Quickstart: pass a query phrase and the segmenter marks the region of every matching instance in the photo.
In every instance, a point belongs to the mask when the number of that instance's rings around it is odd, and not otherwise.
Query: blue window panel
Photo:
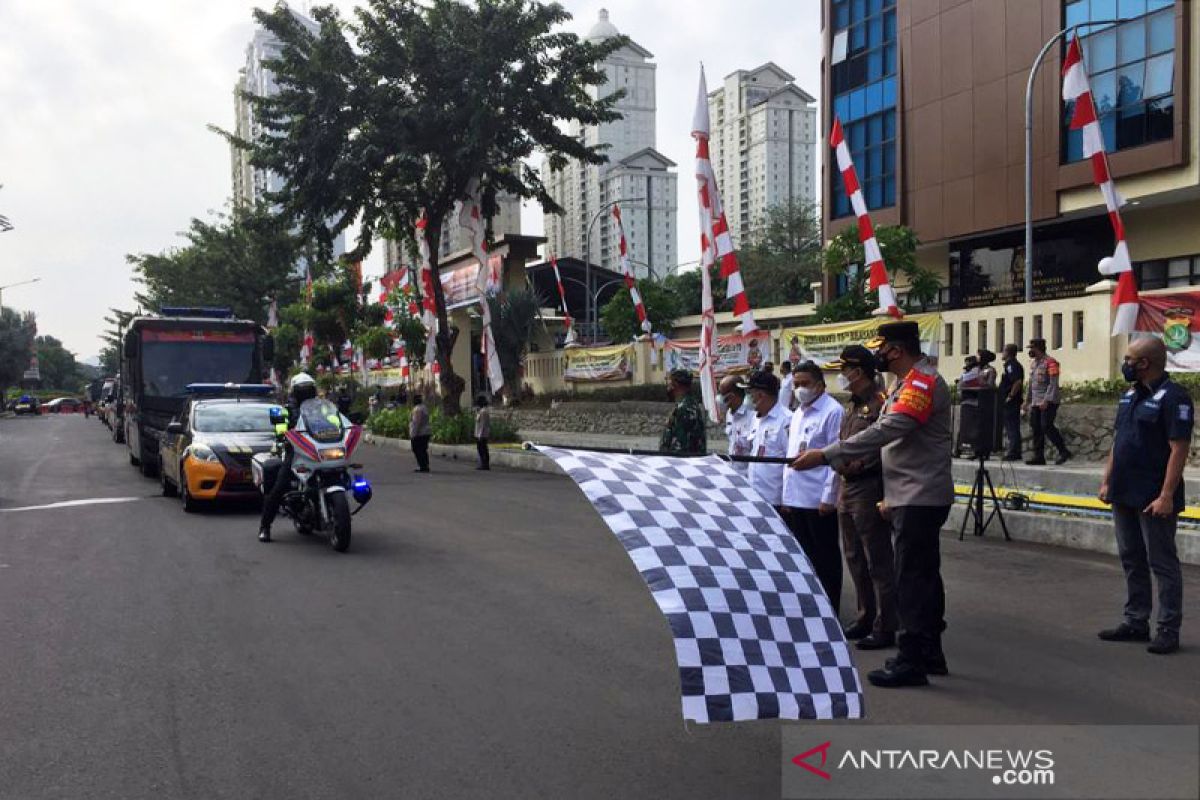
[[[896,81],[894,77],[890,77],[881,82],[882,92],[882,103],[884,108],[894,108],[896,105]]]
[[[884,140],[883,133],[883,115],[878,114],[867,119],[867,130],[868,144],[873,145],[878,144]]]
[[[884,75],[893,75],[896,71],[896,51],[897,49],[895,44],[891,44],[883,47],[884,61]]]
[[[849,118],[850,105],[848,93],[835,98],[834,104],[835,108],[835,114],[845,123]]]
[[[892,175],[884,179],[883,184],[883,198],[882,207],[895,206],[895,179]]]
[[[883,165],[883,155],[882,148],[878,147],[872,147],[867,154],[868,177],[875,178],[882,176],[884,172]]]
[[[850,94],[850,106],[849,119],[854,120],[861,119],[865,114],[865,91],[861,88],[854,91]]]
[[[882,180],[875,180],[868,183],[866,189],[866,194],[867,204],[869,208],[874,209],[882,207],[883,203]]]
[[[866,15],[866,4],[865,0],[851,0],[852,4],[852,13],[851,11],[852,22],[859,22],[865,19]]]
[[[1144,92],[1144,97],[1154,97],[1172,93],[1173,79],[1174,55],[1172,52],[1151,59],[1146,62],[1146,70]]]
[[[866,24],[857,24],[850,28],[849,45],[849,52],[855,52],[860,51],[866,47]]]
[[[895,138],[895,123],[896,115],[895,111],[888,111],[883,116],[883,140],[891,140]]]
[[[872,15],[879,14],[882,9],[882,0],[868,0],[868,13]]]
[[[849,137],[852,150],[861,153],[866,145],[865,137],[866,129],[865,125],[861,123],[857,123],[850,128]]]
[[[1067,5],[1065,15],[1066,26],[1069,27],[1088,21],[1089,9],[1089,5],[1088,0],[1079,0],[1078,2],[1074,2]]]
[[[876,81],[883,77],[884,73],[883,66],[883,52],[881,48],[873,51],[868,54],[867,81]]]
[[[882,82],[877,82],[866,86],[865,115],[877,114],[884,109]]]
[[[1123,65],[1131,63],[1145,58],[1146,36],[1145,25],[1143,19],[1123,24],[1118,30],[1118,62]]]
[[[1080,160],[1083,156],[1082,151],[1082,130],[1068,130],[1066,138],[1065,149],[1065,158],[1068,163]]]
[[[1146,13],[1147,0],[1119,0],[1119,19],[1133,19]]]
[[[1151,54],[1157,54],[1173,49],[1175,36],[1175,25],[1173,12],[1161,12],[1148,18],[1149,40],[1149,50]]]
[[[895,154],[896,148],[894,144],[887,144],[882,147],[883,155],[883,171],[885,175],[892,175],[895,171]]]
[[[845,0],[834,7],[834,25],[835,31],[844,29],[849,25],[850,9],[849,4],[849,0]]]
[[[1143,97],[1143,90],[1145,65],[1143,61],[1123,68],[1117,71],[1117,80],[1118,108],[1140,101]]]
[[[896,13],[894,10],[885,13],[883,19],[883,38],[885,42],[894,42],[896,39]]]
[[[1165,8],[1169,8],[1174,6],[1174,0],[1149,0],[1148,5],[1148,11],[1153,11]]]
[[[1110,71],[1091,79],[1091,86],[1094,104],[1099,115],[1107,114],[1117,107],[1117,91],[1116,72]]]
[[[1117,64],[1117,50],[1116,31],[1111,29],[1089,37],[1085,66],[1090,74],[1096,74],[1114,68]]]
[[[883,42],[883,25],[881,16],[874,16],[869,19],[867,26],[868,31],[867,38],[867,46],[870,48],[879,47]]]
[[[1147,103],[1147,141],[1157,141],[1173,138],[1173,112],[1174,102],[1173,97],[1169,96]]]
[[[1105,150],[1110,153],[1117,151],[1116,120],[1117,118],[1115,114],[1111,114],[1100,119],[1101,131],[1102,131]]]
[[[1117,5],[1117,0],[1091,0],[1090,7],[1091,7],[1090,20],[1101,20],[1116,19],[1118,10]]]

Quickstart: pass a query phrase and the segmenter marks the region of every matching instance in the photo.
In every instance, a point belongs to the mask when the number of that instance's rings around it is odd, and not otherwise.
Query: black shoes
[[[871,671],[868,675],[868,681],[873,685],[884,688],[896,688],[928,685],[928,680],[925,672],[905,662],[896,663],[894,659],[889,659],[888,665],[883,669]]]
[[[1146,647],[1147,652],[1160,655],[1170,654],[1179,650],[1179,641],[1178,634],[1170,632],[1164,631],[1160,629],[1157,633],[1150,645]]]
[[[1132,626],[1126,622],[1122,622],[1117,627],[1100,631],[1097,636],[1102,640],[1116,642],[1150,642],[1149,630]]]
[[[477,466],[475,469],[478,471],[490,471],[490,467],[488,466]]]
[[[260,529],[258,537],[260,542],[267,543],[271,542],[271,536],[270,529],[265,527]]]
[[[428,469],[424,469],[418,468],[413,470],[413,472],[418,473],[428,473],[431,471]]]
[[[867,636],[871,633],[871,627],[863,624],[854,624],[843,629],[844,638],[851,641],[861,639]]]
[[[926,657],[924,663],[924,671],[926,675],[941,676],[946,676],[949,674],[946,660],[944,654],[940,653]],[[885,664],[885,669],[893,669],[898,663],[898,657],[886,659]]]
[[[1061,465],[1072,459],[1073,455],[1069,452],[1061,452],[1058,457],[1055,461],[1055,465]]]
[[[1030,465],[1046,465],[1047,463],[1043,456],[1039,458],[1035,458],[1025,461],[1025,464]]]
[[[882,633],[873,633],[860,639],[856,645],[857,649],[865,651],[885,649],[895,646],[895,633],[880,632]]]

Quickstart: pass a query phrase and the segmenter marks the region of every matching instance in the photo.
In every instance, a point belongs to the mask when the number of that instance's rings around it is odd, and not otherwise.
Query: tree
[[[36,328],[32,314],[22,315],[12,308],[0,306],[0,398],[4,398],[7,387],[18,383],[29,365]]]
[[[365,257],[376,234],[406,239],[423,213],[429,222],[424,231],[436,275],[441,226],[477,179],[485,217],[494,215],[496,192],[537,199],[547,213],[561,212],[527,158],[541,150],[552,169],[562,169],[570,159],[598,164],[606,160],[600,149],[571,136],[562,123],[600,124],[620,118],[614,107],[619,91],[596,100],[588,91],[606,78],[597,64],[627,41],[618,36],[596,44],[554,28],[571,18],[561,5],[522,0],[368,0],[349,24],[329,5],[311,10],[320,30],[311,35],[282,3],[271,12],[255,11],[259,23],[281,41],[280,56],[265,63],[275,75],[280,92],[270,97],[245,96],[264,126],[261,136],[251,142],[223,132],[235,145],[249,150],[251,163],[284,177],[282,189],[269,197],[289,223],[328,251],[333,237],[357,221],[361,227],[353,258]],[[449,325],[440,281],[433,281],[439,327],[437,351],[446,412],[457,415],[464,384],[449,362],[456,332]]]
[[[276,331],[276,368],[286,373],[298,358],[303,331],[310,331],[314,340],[314,351],[310,364],[332,366],[336,358],[341,361],[344,343],[348,341],[360,346],[366,344],[365,356],[377,358],[386,355],[391,338],[382,326],[385,310],[381,304],[364,302],[364,297],[370,296],[371,286],[369,282],[359,288],[355,271],[349,264],[342,264],[327,278],[314,282],[311,302],[299,301],[280,310],[281,325]]]
[[[866,318],[878,305],[877,292],[865,292],[868,271],[864,265],[865,257],[857,226],[850,225],[831,240],[824,253],[824,269],[831,275],[851,274],[850,285],[846,294],[816,308],[816,319],[821,322],[837,321]],[[904,276],[908,285],[906,299],[903,305],[905,311],[922,311],[937,299],[942,284],[936,273],[919,265],[916,260],[916,249],[919,241],[914,231],[904,225],[875,227],[874,232],[890,276]],[[851,267],[858,267],[852,273]]]
[[[101,337],[104,344],[100,356],[100,363],[103,374],[107,376],[114,376],[121,371],[122,339],[125,330],[136,313],[110,307],[110,314],[103,319],[109,325]]]
[[[82,374],[74,354],[64,348],[62,342],[54,337],[42,335],[36,338],[35,342],[42,387],[74,391],[82,380]]]
[[[505,393],[510,402],[516,403],[521,395],[521,367],[543,302],[533,291],[522,289],[488,297],[492,319],[493,334],[505,384]]]
[[[419,303],[417,294],[411,284],[394,290],[388,296],[387,303],[393,310],[393,326],[395,337],[403,341],[407,358],[410,364],[419,367],[426,366],[424,360],[427,338],[426,330],[419,314]]]
[[[638,286],[653,332],[669,333],[674,322],[680,315],[680,306],[675,292],[662,283],[649,281],[639,281]],[[605,331],[613,342],[627,342],[643,333],[629,291],[622,290],[616,293],[601,310],[601,318]]]
[[[740,272],[749,298],[754,307],[768,307],[798,304],[811,301],[811,284],[820,279],[822,270],[822,243],[820,218],[814,206],[801,203],[776,205],[768,209],[763,225],[747,237],[749,246],[739,252]]]

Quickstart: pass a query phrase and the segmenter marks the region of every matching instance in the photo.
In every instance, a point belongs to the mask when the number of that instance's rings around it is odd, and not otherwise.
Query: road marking
[[[0,513],[6,513],[63,508],[89,505],[126,503],[144,499],[139,497],[115,497],[113,498],[96,498],[64,501],[42,505],[12,508],[0,508]]]

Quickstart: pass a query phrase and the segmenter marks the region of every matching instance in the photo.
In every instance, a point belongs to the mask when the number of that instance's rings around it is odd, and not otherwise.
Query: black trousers
[[[283,462],[277,474],[273,485],[264,499],[260,523],[260,529],[264,528],[269,529],[275,518],[283,498],[291,482],[294,451],[290,445],[285,445]]]
[[[1045,456],[1045,441],[1047,437],[1061,455],[1069,453],[1061,434],[1055,425],[1055,421],[1059,403],[1049,403],[1044,411],[1034,406],[1030,407],[1030,421],[1033,440],[1033,453],[1034,459],[1043,460]]]
[[[811,563],[815,573],[831,604],[835,615],[839,614],[843,580],[842,560],[837,513],[831,513],[823,515],[816,509],[784,507],[784,519]]]
[[[1020,401],[1014,402],[1005,402],[1002,407],[1002,420],[1006,443],[1006,454],[1020,459],[1023,451],[1020,412]]]
[[[476,440],[480,466],[485,469],[490,469],[490,455],[488,445],[488,439],[485,437]]]
[[[429,472],[429,449],[430,435],[424,435],[422,436],[414,436],[411,440],[411,447],[418,464],[419,469],[424,472]]]
[[[891,509],[891,522],[896,562],[895,578],[901,630],[898,640],[900,661],[923,670],[926,659],[941,653],[941,635],[945,627],[945,592],[940,570],[940,531],[948,516],[949,506],[901,506]]]

